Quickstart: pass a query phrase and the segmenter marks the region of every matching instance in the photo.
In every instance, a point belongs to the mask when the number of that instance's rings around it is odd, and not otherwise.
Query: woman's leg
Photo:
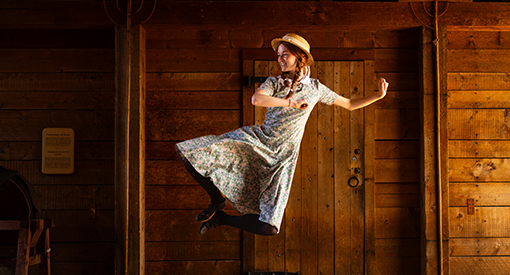
[[[196,221],[206,221],[210,219],[218,210],[222,209],[227,206],[226,200],[223,195],[210,179],[203,176],[199,173],[196,170],[189,162],[185,157],[181,157],[181,159],[184,163],[185,167],[188,172],[203,188],[207,192],[211,199],[210,205],[203,211],[196,216]]]
[[[222,194],[219,190],[213,183],[210,179],[203,176],[195,170],[195,169],[189,162],[186,158],[181,158],[184,163],[185,167],[188,172],[203,188],[208,194],[210,196],[212,205],[213,204],[217,204],[222,203],[226,200],[225,199]]]
[[[278,233],[277,228],[267,223],[259,221],[259,215],[255,214],[245,214],[247,215],[237,216],[226,215],[221,218],[220,224],[227,225],[241,229],[245,231],[260,235],[270,236],[271,235],[275,235]]]
[[[259,215],[255,214],[248,214],[240,216],[233,216],[226,214],[223,210],[218,210],[211,219],[202,223],[199,229],[199,234],[202,235],[206,233],[209,229],[217,227],[222,225],[226,225],[238,228],[243,230],[249,232],[260,235],[269,236],[274,235],[278,233],[277,228],[269,224],[259,221]]]

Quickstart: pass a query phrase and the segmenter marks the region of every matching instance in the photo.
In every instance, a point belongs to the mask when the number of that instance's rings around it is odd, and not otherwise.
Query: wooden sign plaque
[[[74,130],[70,128],[43,128],[42,151],[42,172],[45,174],[72,174],[74,171]]]

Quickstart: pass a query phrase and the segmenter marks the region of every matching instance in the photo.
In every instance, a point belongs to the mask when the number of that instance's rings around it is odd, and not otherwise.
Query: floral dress
[[[186,158],[195,169],[204,176],[210,178],[217,188],[222,192],[233,207],[241,214],[260,214],[259,220],[274,226],[279,230],[286,205],[288,200],[301,142],[307,120],[315,105],[319,102],[331,105],[339,96],[317,80],[306,77],[295,85],[292,100],[305,98],[310,106],[305,110],[289,107],[268,107],[265,120],[262,125],[246,126],[218,136],[210,135],[188,140],[177,144],[176,148],[179,155]],[[272,96],[284,99],[289,90],[280,77],[269,77],[260,87]]]

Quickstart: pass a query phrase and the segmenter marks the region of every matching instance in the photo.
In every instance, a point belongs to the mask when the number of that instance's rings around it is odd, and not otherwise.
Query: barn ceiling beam
[[[306,29],[322,29],[326,26],[339,29],[391,29],[419,27],[424,24],[414,17],[410,2],[334,2],[312,1],[295,1],[290,5],[284,1],[184,1],[160,0],[147,24],[181,25],[188,26],[206,25],[210,27],[224,26],[241,29],[258,29],[262,26],[301,26]],[[78,1],[0,1],[0,28],[32,28],[36,29],[53,28],[71,29],[82,28],[111,28],[112,24],[105,12],[102,1]],[[485,3],[451,2],[447,12],[440,19],[440,24],[453,28],[485,28],[508,29],[510,25],[510,3]],[[143,22],[151,12],[152,5],[147,5],[139,15]],[[113,5],[115,9],[115,1],[106,1],[106,5]],[[414,3],[416,9],[420,9],[420,3]],[[431,25],[433,21],[423,21]],[[135,12],[138,7],[135,2]]]

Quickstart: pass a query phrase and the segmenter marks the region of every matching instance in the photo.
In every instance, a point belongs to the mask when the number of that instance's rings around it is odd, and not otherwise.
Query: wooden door
[[[319,103],[313,111],[308,121],[303,139],[290,197],[279,235],[267,237],[244,233],[243,238],[243,271],[276,271],[301,272],[301,274],[368,274],[373,268],[375,255],[374,246],[374,187],[373,166],[374,158],[373,111],[372,107],[350,112],[342,108]],[[343,96],[353,98],[373,93],[373,61],[318,61],[313,64],[311,78],[317,78],[324,84]],[[245,73],[251,71],[246,66],[253,64],[253,75],[261,77],[280,74],[277,61],[255,61],[251,64],[245,63]],[[249,119],[253,110],[253,121],[260,126],[265,116],[265,108],[253,107],[243,112]],[[256,90],[260,82],[245,90],[246,96]]]

